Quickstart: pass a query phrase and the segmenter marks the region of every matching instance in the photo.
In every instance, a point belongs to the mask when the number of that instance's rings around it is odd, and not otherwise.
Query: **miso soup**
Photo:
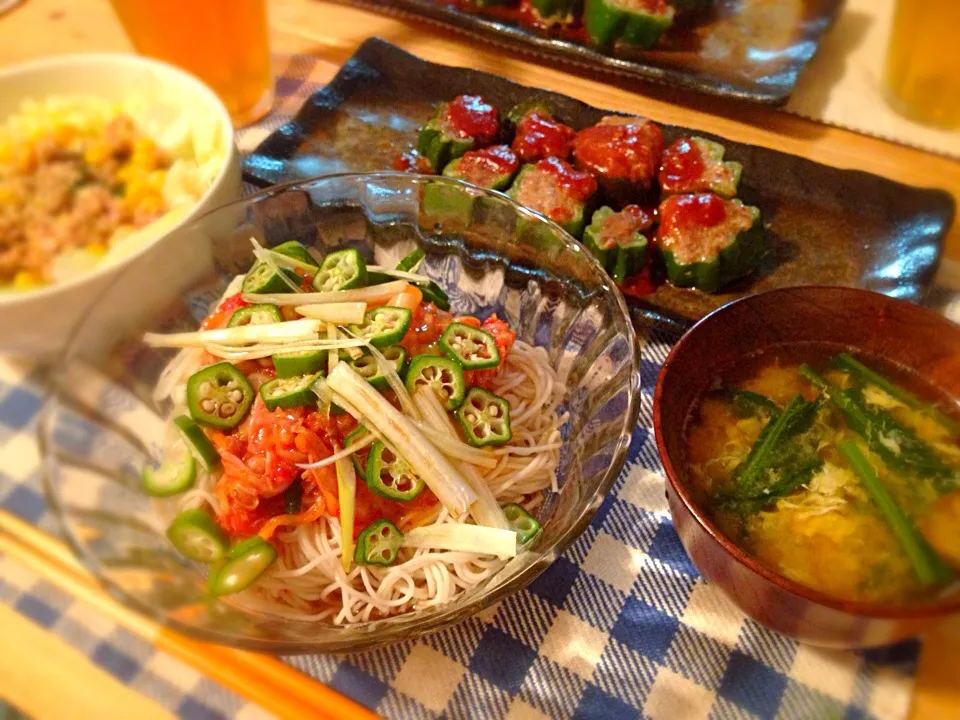
[[[695,498],[729,538],[774,571],[796,582],[843,600],[905,604],[931,599],[951,588],[960,569],[960,420],[955,402],[941,395],[920,378],[880,360],[813,345],[794,345],[758,355],[717,380],[716,386],[701,399],[686,426],[686,473]]]

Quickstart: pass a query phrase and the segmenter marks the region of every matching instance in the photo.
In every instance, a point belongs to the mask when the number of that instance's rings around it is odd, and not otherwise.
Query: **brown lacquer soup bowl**
[[[960,398],[960,326],[927,309],[879,294],[851,288],[810,286],[780,289],[747,297],[720,308],[700,321],[674,347],[660,372],[654,398],[654,425],[658,449],[666,476],[666,493],[671,513],[684,547],[706,580],[719,586],[748,615],[771,629],[811,644],[841,648],[880,646],[924,633],[941,620],[960,611],[960,593],[953,591],[918,604],[890,605],[839,600],[787,579],[765,566],[726,537],[694,499],[685,463],[685,434],[688,421],[702,394],[723,374],[754,354],[794,343],[828,344],[879,357],[917,374],[952,398]]]

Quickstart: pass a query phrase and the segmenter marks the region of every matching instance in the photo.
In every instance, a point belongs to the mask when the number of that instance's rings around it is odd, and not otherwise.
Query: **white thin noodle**
[[[501,570],[505,561],[480,553],[403,549],[395,565],[387,567],[353,565],[348,575],[343,571],[340,558],[340,527],[337,519],[327,514],[314,523],[279,531],[272,537],[279,554],[277,562],[248,590],[225,599],[244,609],[290,619],[348,625],[450,602],[479,586]],[[546,489],[556,490],[556,471],[560,454],[560,429],[566,418],[556,412],[563,394],[563,383],[550,365],[545,350],[516,341],[503,369],[489,387],[510,402],[513,437],[510,447],[538,447],[538,453],[518,455],[489,450],[490,457],[497,461],[495,468],[475,468],[501,504],[516,502],[533,511],[542,503]],[[170,517],[180,508],[209,506],[215,513],[220,507],[214,491],[217,478],[210,474],[202,474],[194,488],[166,508]],[[458,522],[439,506],[433,523]]]

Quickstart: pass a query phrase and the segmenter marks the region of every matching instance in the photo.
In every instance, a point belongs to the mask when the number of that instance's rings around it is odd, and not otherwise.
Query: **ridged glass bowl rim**
[[[396,628],[386,627],[377,635],[356,632],[351,626],[342,626],[342,640],[337,642],[317,641],[298,642],[265,640],[239,637],[222,632],[185,624],[167,615],[163,611],[128,594],[122,587],[101,573],[97,558],[71,530],[49,468],[57,463],[46,441],[54,418],[53,406],[58,402],[55,378],[68,361],[81,329],[95,317],[92,313],[72,331],[64,349],[48,367],[42,378],[44,395],[37,426],[41,477],[45,498],[69,547],[111,596],[122,604],[164,626],[196,639],[237,648],[280,654],[301,654],[322,652],[341,653],[366,651],[436,631],[465,619],[498,602],[527,586],[559,558],[590,524],[624,465],[632,434],[640,414],[640,348],[624,297],[607,277],[606,290],[612,293],[626,332],[630,350],[630,371],[627,386],[627,407],[622,416],[623,423],[611,463],[603,474],[596,494],[584,505],[575,521],[550,547],[538,548],[541,557],[495,588],[478,593],[465,602],[456,602],[423,615],[417,620]],[[272,186],[239,200],[214,208],[176,231],[182,233],[201,227],[212,216],[255,205],[271,197],[293,191],[303,191],[343,178],[369,183],[384,179],[409,179],[413,187],[432,181],[469,188],[473,193],[495,197],[511,206],[518,215],[549,225],[569,250],[580,247],[575,239],[549,218],[517,202],[502,192],[481,188],[457,179],[394,171],[363,173],[334,173]],[[607,275],[592,254],[581,251],[576,254],[602,277]],[[122,279],[127,270],[119,274],[114,283]]]

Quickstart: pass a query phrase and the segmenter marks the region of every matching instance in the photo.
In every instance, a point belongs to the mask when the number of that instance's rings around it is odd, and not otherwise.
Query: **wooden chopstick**
[[[94,606],[122,626],[267,710],[283,718],[319,718],[323,720],[375,720],[376,715],[348,698],[269,656],[193,640],[140,615],[116,601],[101,589],[94,577],[82,566],[65,545],[18,518],[0,509],[0,550],[25,565],[70,594]]]
[[[65,699],[69,699],[69,715],[72,720],[100,720],[121,715],[139,720],[176,720],[175,716],[156,701],[142,694],[90,662],[86,654],[8,605],[0,604],[0,675],[3,679],[0,697],[23,711],[27,716],[41,720],[63,720]],[[52,686],[58,689],[53,694],[49,691]]]

